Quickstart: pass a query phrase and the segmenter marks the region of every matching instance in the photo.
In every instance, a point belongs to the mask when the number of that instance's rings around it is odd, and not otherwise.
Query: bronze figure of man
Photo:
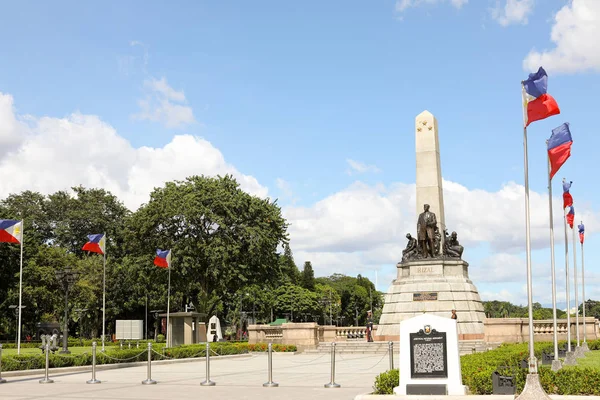
[[[437,226],[437,222],[435,214],[429,211],[430,206],[426,203],[424,206],[424,212],[419,215],[417,226],[417,233],[419,246],[423,257],[426,258],[428,254],[432,259],[434,256],[435,242],[434,244],[435,237],[435,229]]]

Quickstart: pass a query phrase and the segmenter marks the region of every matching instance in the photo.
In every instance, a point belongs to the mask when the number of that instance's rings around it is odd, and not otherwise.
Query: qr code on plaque
[[[425,344],[416,344],[413,349],[414,359],[414,373],[430,373],[436,371],[444,371],[443,347],[443,343],[427,343]]]

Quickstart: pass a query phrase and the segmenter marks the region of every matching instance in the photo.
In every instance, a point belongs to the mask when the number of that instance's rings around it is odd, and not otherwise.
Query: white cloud
[[[541,64],[550,73],[556,72],[571,73],[583,71],[600,71],[600,53],[597,48],[597,44],[600,39],[600,1],[594,0],[572,0],[557,12],[554,19],[554,24],[551,31],[551,39],[554,44],[554,48],[542,51],[532,50],[523,61],[523,68],[527,71],[535,71]]]
[[[13,149],[21,143],[27,132],[27,127],[17,119],[15,112],[12,95],[4,94],[0,93],[0,156]]]
[[[492,17],[502,26],[507,26],[513,23],[528,24],[528,17],[531,13],[533,9],[535,1],[533,0],[505,0],[503,8],[500,1],[497,0],[496,7],[491,10]]]
[[[90,187],[101,187],[111,191],[122,200],[129,208],[134,209],[149,199],[149,194],[154,187],[162,186],[165,181],[181,180],[188,176],[203,174],[209,176],[233,174],[244,190],[264,198],[267,194],[267,188],[259,184],[255,178],[241,173],[225,160],[221,152],[204,139],[187,135],[175,136],[170,143],[161,148],[142,147],[134,148],[109,125],[96,116],[90,115],[73,114],[66,118],[43,117],[31,120],[31,127],[26,132],[23,125],[13,123],[18,119],[12,107],[12,101],[6,101],[6,95],[0,95],[0,132],[9,137],[25,137],[19,146],[0,158],[0,192],[5,194],[31,190],[49,193],[79,185]]]
[[[155,121],[163,123],[167,128],[174,128],[183,126],[195,122],[192,108],[184,104],[176,104],[186,102],[186,98],[183,91],[178,91],[172,88],[164,77],[159,80],[153,78],[145,81],[144,86],[146,93],[145,98],[139,101],[141,112],[132,116],[137,119]]]
[[[395,11],[402,13],[407,9],[412,7],[416,7],[424,5],[431,5],[439,3],[447,2],[451,3],[454,7],[459,9],[469,1],[467,0],[397,0],[395,4]]]
[[[349,166],[351,168],[347,170],[348,175],[352,175],[353,172],[361,173],[372,172],[376,173],[377,172],[381,172],[381,171],[378,167],[374,165],[370,165],[357,161],[350,159],[345,159]]]

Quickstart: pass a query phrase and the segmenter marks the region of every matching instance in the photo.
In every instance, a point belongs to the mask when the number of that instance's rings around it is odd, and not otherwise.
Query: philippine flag
[[[105,250],[105,234],[93,234],[88,236],[88,241],[82,248],[82,250],[102,254],[104,254]]]
[[[0,242],[3,242],[19,244],[22,242],[23,221],[13,220],[0,220]]]
[[[572,205],[573,205],[573,198],[569,191],[573,181],[567,182],[564,178],[562,183],[563,187],[563,209],[564,209]]]
[[[551,166],[550,177],[551,179],[571,155],[571,147],[573,142],[569,128],[569,123],[565,123],[552,130],[552,134],[548,142],[548,155]]]
[[[567,217],[567,223],[569,224],[570,228],[573,228],[575,214],[574,207],[572,206],[570,206],[569,211],[567,214],[566,219]]]
[[[156,253],[157,254],[154,260],[154,265],[155,265],[161,268],[170,268],[171,262],[171,250],[164,250],[158,249]]]
[[[541,66],[536,73],[530,73],[528,79],[522,82],[523,90],[523,105],[525,109],[525,128],[532,122],[544,119],[554,115],[560,114],[560,110],[557,103],[554,98],[547,93],[547,74]]]
[[[584,236],[585,230],[584,225],[582,222],[578,227],[580,242],[582,245],[584,242]]]

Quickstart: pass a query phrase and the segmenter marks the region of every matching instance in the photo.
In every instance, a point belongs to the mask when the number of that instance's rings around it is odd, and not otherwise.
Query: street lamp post
[[[16,327],[17,331],[16,332],[16,337],[15,342],[16,344],[18,340],[19,324],[18,320],[19,310],[19,306],[17,305],[11,305],[10,304],[9,309],[14,309],[16,321]],[[20,308],[23,309],[27,307],[22,305]]]
[[[83,333],[83,326],[82,322],[83,314],[89,309],[85,308],[79,308],[74,310],[78,315],[79,332],[80,342],[83,347],[83,337],[82,339]]]
[[[154,315],[155,321],[155,329],[154,340],[156,341],[160,326],[159,314],[165,311],[163,310],[151,310],[150,313]]]
[[[62,286],[62,287],[65,292],[65,313],[64,317],[63,340],[63,349],[59,352],[62,354],[70,354],[70,351],[68,349],[68,300],[69,290],[78,279],[79,273],[73,270],[73,268],[67,265],[63,270],[55,271],[56,278]]]

